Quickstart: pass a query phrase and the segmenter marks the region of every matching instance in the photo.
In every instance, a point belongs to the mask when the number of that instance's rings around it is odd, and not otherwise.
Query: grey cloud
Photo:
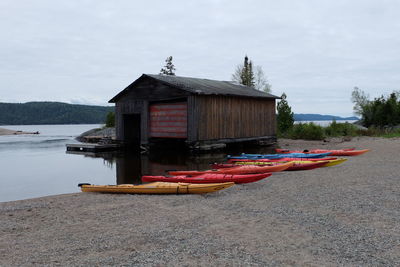
[[[237,64],[241,63],[246,53],[257,65],[261,65],[273,86],[273,93],[279,95],[285,91],[294,111],[298,113],[331,113],[337,115],[351,115],[352,109],[350,94],[354,85],[372,94],[398,89],[399,79],[397,72],[399,68],[400,20],[397,13],[400,8],[400,1],[348,1],[344,0],[260,1],[235,2],[229,1],[152,1],[140,2],[124,0],[114,1],[95,0],[55,2],[50,0],[20,1],[3,0],[0,4],[0,101],[54,100],[81,103],[105,103],[115,94],[143,73],[158,73],[166,57],[172,54],[178,75],[224,80],[229,80]]]

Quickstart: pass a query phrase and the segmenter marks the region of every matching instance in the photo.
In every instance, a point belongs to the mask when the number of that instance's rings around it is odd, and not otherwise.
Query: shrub
[[[374,127],[372,126],[367,129],[358,129],[355,125],[348,123],[336,123],[334,120],[328,127],[324,127],[317,125],[313,123],[309,123],[301,124],[303,123],[296,124],[288,131],[285,133],[281,133],[277,136],[280,137],[293,139],[316,140],[322,140],[326,137],[356,136],[372,136],[390,138],[396,137],[400,137],[400,128],[392,127]]]
[[[329,126],[324,129],[325,131],[325,135],[328,136],[332,137],[343,136],[356,136],[357,134],[358,128],[352,124],[348,123],[349,122],[343,123],[338,123],[335,121],[333,121]]]
[[[108,127],[115,127],[115,113],[113,112],[109,112],[106,117],[105,126]]]
[[[323,140],[325,137],[323,127],[320,126],[313,123],[308,123],[304,124],[300,123],[293,125],[293,126],[289,132],[288,131],[287,137],[293,139],[316,140]]]

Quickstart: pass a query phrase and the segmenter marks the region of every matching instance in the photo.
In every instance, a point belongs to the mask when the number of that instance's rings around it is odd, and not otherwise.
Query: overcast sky
[[[243,62],[246,53],[254,64],[262,67],[272,87],[272,93],[280,96],[284,91],[288,96],[288,101],[295,113],[315,113],[347,116],[352,114],[351,91],[355,85],[370,94],[371,98],[400,89],[400,1],[337,0],[243,1],[214,0],[190,1],[71,0],[65,1],[43,0],[0,0],[0,102],[57,101],[72,103],[106,105],[107,101],[137,78],[143,73],[158,74],[167,56],[171,55],[179,76],[205,78],[219,80],[229,80],[237,65]]]

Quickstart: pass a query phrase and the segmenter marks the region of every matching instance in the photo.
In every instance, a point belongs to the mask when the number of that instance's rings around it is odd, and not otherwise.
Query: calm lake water
[[[78,143],[74,138],[87,130],[100,127],[100,125],[29,125],[13,126],[0,126],[4,128],[32,132],[40,131],[40,135],[22,135],[0,136],[0,168],[1,172],[0,187],[0,202],[18,200],[57,194],[79,192],[78,183],[86,182],[94,184],[110,184],[133,183],[138,184],[142,175],[164,175],[166,170],[204,170],[210,168],[209,164],[215,162],[224,162],[227,154],[254,153],[274,153],[274,148],[244,145],[229,148],[223,152],[205,153],[197,155],[191,155],[184,151],[177,150],[175,147],[147,154],[142,154],[135,152],[128,152],[97,154],[72,154],[66,152],[66,143]],[[313,122],[323,126],[329,125],[330,121]]]
[[[136,152],[108,153],[96,155],[90,154],[72,154],[66,152],[66,143],[79,143],[73,138],[90,129],[99,127],[99,125],[32,125],[14,126],[0,126],[3,128],[33,132],[40,131],[40,135],[22,135],[0,136],[0,168],[1,172],[0,187],[0,202],[18,200],[67,193],[79,192],[78,183],[87,182],[93,184],[103,184],[140,183],[141,175],[164,175],[166,170],[181,169],[197,169],[202,170],[209,169],[209,163],[225,161],[227,154],[238,154],[243,152],[254,153],[272,153],[274,149],[270,147],[240,146],[231,148],[223,153],[192,155],[184,151],[180,151],[175,148],[161,150],[155,153],[141,154]]]
[[[98,127],[98,125],[32,125],[16,126],[0,126],[3,128],[27,131],[39,131],[40,135],[20,135],[0,136],[0,168],[1,172],[0,187],[0,201],[6,201],[23,199],[63,193],[77,192],[78,188],[76,186],[79,181],[93,179],[97,182],[110,182],[113,175],[115,175],[113,169],[107,166],[103,160],[66,154],[65,144],[70,143],[76,143],[74,137],[89,129]]]

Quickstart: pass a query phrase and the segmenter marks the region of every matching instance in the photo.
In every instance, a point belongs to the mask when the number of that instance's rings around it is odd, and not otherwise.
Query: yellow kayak
[[[323,166],[324,167],[328,167],[337,165],[342,163],[348,160],[345,158],[337,158],[339,159],[332,160],[328,160],[328,163]]]
[[[128,184],[112,185],[101,185],[79,184],[82,192],[90,192],[113,193],[143,194],[199,194],[215,192],[233,186],[234,182],[203,184],[180,183],[160,182],[155,182],[146,184],[138,185]]]

